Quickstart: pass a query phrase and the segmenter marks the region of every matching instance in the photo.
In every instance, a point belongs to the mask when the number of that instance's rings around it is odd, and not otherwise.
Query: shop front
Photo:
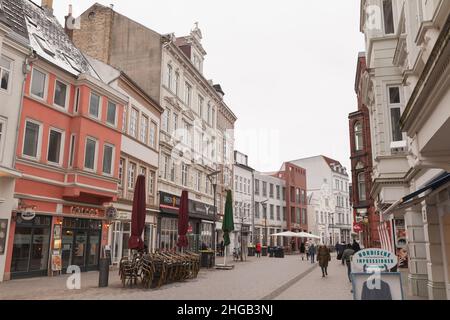
[[[213,206],[196,201],[189,200],[189,221],[187,237],[188,239],[188,250],[197,252],[203,247],[212,248],[213,224]],[[160,216],[158,226],[158,239],[159,249],[163,251],[177,251],[178,229],[178,217],[180,201],[180,197],[170,194],[161,192],[160,205]]]

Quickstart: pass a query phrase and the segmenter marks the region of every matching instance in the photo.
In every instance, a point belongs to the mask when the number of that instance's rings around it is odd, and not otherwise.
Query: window
[[[280,206],[277,206],[276,209],[276,217],[279,222],[281,219],[281,210]]]
[[[136,174],[136,169],[137,165],[135,163],[131,162],[130,161],[128,168],[128,175],[127,173],[128,179],[128,189],[132,190],[134,189]]]
[[[40,141],[41,129],[41,125],[34,122],[28,121],[26,122],[24,139],[23,154],[25,155],[34,158],[38,158],[39,156]]]
[[[299,204],[301,203],[300,191],[301,190],[297,188],[295,189],[296,195],[296,203]]]
[[[383,6],[384,24],[385,34],[394,34],[394,26],[393,11],[393,7],[392,0],[383,0]]]
[[[273,220],[274,220],[274,205],[271,204],[270,207],[270,219]]]
[[[176,174],[175,167],[176,165],[174,160],[171,160],[170,163],[170,180],[171,182],[175,182],[176,177],[175,172]]]
[[[285,201],[286,199],[286,189],[284,186],[282,189],[282,200]]]
[[[154,195],[155,189],[155,172],[151,171],[150,170],[149,177],[149,193],[150,195]]]
[[[199,171],[197,171],[196,187],[196,191],[200,192],[201,190],[201,189],[202,173]]]
[[[274,198],[274,185],[271,183],[270,182],[269,188],[269,192],[270,198]]]
[[[187,185],[188,187],[188,167],[187,165],[183,163],[182,166],[182,185],[186,187]]]
[[[201,119],[203,119],[203,107],[204,99],[203,97],[199,95],[198,98],[198,114]]]
[[[365,177],[365,173],[363,172],[358,174],[358,191],[359,201],[366,201],[366,192]]]
[[[128,106],[124,106],[123,111],[123,117],[122,128],[122,132],[125,133],[127,132],[127,128],[128,118],[127,119],[128,111]]]
[[[46,79],[47,75],[40,71],[36,69],[33,69],[32,77],[31,90],[31,94],[39,98],[44,99],[45,97]]]
[[[80,88],[77,88],[76,90],[75,99],[74,112],[77,113],[78,113],[79,109],[80,101]]]
[[[255,203],[255,218],[260,218],[260,203],[256,202]]]
[[[355,147],[356,151],[362,151],[364,147],[363,140],[363,130],[362,125],[359,121],[358,123],[356,123],[354,128],[355,140]]]
[[[276,186],[276,198],[279,199],[280,199],[280,186]]]
[[[100,118],[100,96],[94,93],[91,93],[90,101],[89,114],[94,117],[96,118]]]
[[[170,114],[170,110],[168,109],[166,109],[163,114],[162,117],[162,130],[169,132],[169,128]]]
[[[283,221],[287,221],[287,208],[285,207],[283,207]]]
[[[296,208],[296,221],[299,225],[301,222],[301,210],[300,208]]]
[[[50,129],[49,136],[48,152],[47,159],[50,163],[60,164],[61,160],[61,153],[63,138],[63,133],[59,130],[54,129]]]
[[[261,183],[263,184],[263,196],[266,197],[267,197],[267,182],[265,182]]]
[[[391,121],[392,137],[392,141],[396,142],[399,141],[403,141],[403,135],[400,127],[401,109],[401,104],[400,87],[397,86],[388,88],[389,96],[389,105]]]
[[[212,125],[212,120],[211,116],[212,114],[211,106],[208,102],[207,111],[207,123],[210,125]]]
[[[302,211],[302,224],[305,225],[307,224],[307,210],[303,208]]]
[[[117,108],[116,104],[110,101],[108,101],[107,116],[107,123],[108,123],[114,126],[116,125],[116,112]]]
[[[180,93],[179,87],[180,83],[180,76],[178,72],[176,72],[175,75],[175,92],[178,97]]]
[[[124,158],[120,158],[119,165],[119,174],[118,179],[119,177],[119,186],[123,186],[124,173],[125,165],[125,160]]]
[[[140,134],[140,139],[143,143],[147,144],[148,136],[149,123],[149,119],[147,116],[143,115],[142,115],[141,119]]]
[[[173,76],[173,69],[171,65],[168,65],[167,68],[167,87],[171,90],[172,90]]]
[[[139,111],[134,108],[131,108],[130,125],[130,135],[134,137],[135,138],[137,138],[137,127],[138,123]]]
[[[11,61],[7,59],[2,56],[0,56],[0,88],[4,90],[8,90],[9,88],[11,69],[12,65]]]
[[[242,177],[239,177],[239,191],[242,192],[243,190],[243,181]]]
[[[103,162],[103,173],[108,175],[112,175],[113,171],[113,166],[114,150],[114,146],[106,144],[104,145]]]
[[[162,177],[166,180],[168,179],[169,169],[169,156],[165,155],[163,155],[163,167],[162,167],[164,171]]]
[[[185,104],[189,107],[191,106],[192,90],[192,89],[191,85],[186,82],[185,85]]]
[[[84,165],[86,169],[95,170],[95,160],[96,154],[97,142],[96,140],[91,138],[87,138],[86,140],[85,153],[85,165]]]
[[[238,192],[238,176],[235,176],[235,191]]]
[[[173,116],[173,127],[174,131],[177,131],[178,127],[178,114],[174,113]]]
[[[55,83],[54,102],[54,104],[63,108],[66,108],[67,99],[68,87],[66,84],[56,79]]]
[[[157,124],[152,121],[150,124],[150,145],[152,148],[156,148],[156,140],[157,128]]]
[[[140,172],[138,173],[146,178],[147,176],[147,169],[144,167],[140,167]]]
[[[291,207],[291,223],[295,224],[296,223],[295,214],[295,208],[293,207]]]
[[[255,195],[259,195],[260,183],[261,182],[257,179],[255,179]]]

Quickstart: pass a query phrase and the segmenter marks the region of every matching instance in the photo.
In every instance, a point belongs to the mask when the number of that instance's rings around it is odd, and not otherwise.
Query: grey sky
[[[203,33],[203,45],[208,53],[204,68],[205,77],[221,84],[226,94],[225,101],[239,118],[236,128],[236,149],[248,154],[250,163],[256,169],[262,171],[273,171],[278,169],[283,161],[322,154],[335,158],[349,168],[348,113],[356,110],[357,104],[354,89],[355,70],[358,52],[364,50],[364,37],[359,31],[359,1],[337,0],[310,1],[298,0],[271,1],[267,0],[154,0],[150,1],[136,0],[99,0],[104,5],[115,4],[114,9],[160,33],[174,33],[178,36],[187,35],[197,20]],[[95,0],[55,0],[55,15],[62,20],[71,2],[74,7],[76,17],[93,4]],[[250,137],[259,137],[257,143]]]

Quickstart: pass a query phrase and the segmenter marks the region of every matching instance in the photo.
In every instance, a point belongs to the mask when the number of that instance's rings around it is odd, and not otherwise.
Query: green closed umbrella
[[[225,212],[223,220],[222,229],[224,234],[223,239],[224,237],[225,255],[224,253],[225,258],[224,260],[226,265],[226,247],[230,245],[230,233],[234,231],[233,210],[233,203],[231,190],[227,190],[227,194],[225,206]]]

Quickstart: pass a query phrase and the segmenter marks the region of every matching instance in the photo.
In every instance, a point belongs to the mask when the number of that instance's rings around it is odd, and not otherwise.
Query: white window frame
[[[76,134],[72,134],[70,135],[69,150],[68,168],[73,168],[74,163],[75,159],[76,141]]]
[[[149,126],[149,144],[152,148],[156,149],[157,142],[158,126],[156,122],[152,121],[150,121]]]
[[[81,95],[81,91],[79,87],[78,86],[75,90],[75,94],[74,109],[74,113],[77,114],[79,113],[80,101]]]
[[[355,148],[355,151],[359,152],[364,150],[364,140],[363,129],[363,125],[361,121],[359,121],[355,123],[354,128]],[[358,129],[359,127],[359,131]]]
[[[118,117],[118,104],[115,102],[109,99],[106,108],[106,115],[105,120],[108,125],[115,127],[117,127]],[[113,104],[115,107],[115,112],[114,123],[112,123],[108,121],[108,116],[109,108],[110,104]]]
[[[50,127],[48,132],[48,136],[47,153],[46,161],[48,164],[61,167],[63,162],[65,151],[64,146],[65,148],[65,131],[61,129],[54,127]],[[50,143],[50,132],[52,131],[59,132],[61,135],[61,141],[59,153],[59,157],[58,162],[53,162],[48,160],[49,149]]]
[[[396,141],[394,141],[393,131],[392,120],[392,109],[399,109],[400,111],[400,118],[404,110],[403,103],[404,99],[403,98],[403,93],[402,86],[398,84],[390,84],[386,86],[387,93],[387,97],[388,115],[389,129],[390,127],[389,135],[390,141],[391,143],[396,142],[405,141],[405,133],[399,128],[401,132],[402,136],[402,140]],[[390,93],[390,89],[392,88],[398,88],[399,90],[399,95],[400,103],[391,103],[390,98],[391,98]]]
[[[152,196],[156,195],[155,194],[155,185],[156,173],[154,171],[150,170],[149,173],[149,174],[148,193]]]
[[[2,58],[9,62],[10,63],[10,67],[9,69],[3,68],[5,67],[0,66],[0,83],[2,78],[3,72],[4,71],[6,70],[9,74],[8,78],[8,82],[7,89],[4,89],[0,87],[0,92],[4,92],[9,93],[11,92],[11,86],[13,74],[14,64],[14,60],[11,59],[3,55],[1,55],[0,58]]]
[[[97,120],[101,120],[102,114],[102,105],[103,99],[101,95],[96,92],[91,90],[89,97],[88,115],[92,118]],[[92,95],[95,95],[99,97],[99,103],[98,116],[92,115],[91,112],[91,103]]]
[[[112,177],[114,176],[115,164],[115,145],[114,145],[110,143],[104,143],[103,146],[103,150],[102,169],[102,174],[105,176]],[[105,150],[107,146],[112,148],[111,168],[111,173],[108,173],[104,172],[105,151]]]
[[[68,109],[70,97],[71,87],[68,83],[62,80],[57,78],[54,82],[53,95],[53,106],[66,110]],[[55,103],[56,87],[57,82],[58,82],[66,86],[66,94],[65,99],[64,106],[61,106]]]
[[[125,175],[126,169],[126,159],[122,157],[120,157],[119,162],[119,166],[118,177],[119,181],[118,185],[123,188],[124,184],[124,182],[126,174]]]
[[[33,67],[32,70],[30,81],[30,94],[32,97],[42,101],[47,101],[48,95],[48,90],[49,76],[48,72],[47,72],[42,69],[35,67]],[[45,75],[44,86],[44,95],[43,97],[33,94],[32,90],[33,82],[34,75],[35,71],[39,72]]]
[[[167,64],[167,88],[171,91],[172,91],[173,75],[173,68],[171,64]]]
[[[185,97],[184,101],[186,106],[191,108],[192,100],[193,86],[188,82],[186,80],[185,85]],[[189,89],[191,90],[188,90]]]
[[[138,167],[136,162],[129,161],[128,163],[127,170],[127,186],[128,190],[134,190],[135,185],[137,177],[137,175],[136,175]],[[130,187],[131,178],[131,175],[129,170],[133,167],[134,164],[134,177],[133,175],[134,182],[133,180]]]
[[[131,107],[130,115],[129,128],[129,135],[136,139],[139,139],[139,111],[137,108],[133,107]],[[136,118],[134,134],[132,133],[133,115],[134,112],[136,112]]]
[[[98,158],[99,139],[89,136],[88,135],[85,139],[84,151],[83,166],[84,170],[86,171],[93,172],[97,172]],[[95,146],[94,163],[94,167],[93,169],[86,167],[86,160],[87,142],[89,140],[95,141]]]
[[[150,118],[146,114],[142,113],[140,119],[139,137],[139,141],[147,145],[149,144],[149,136]],[[144,127],[144,122],[146,119],[146,129],[145,127],[146,132],[144,133],[143,131]]]
[[[23,130],[22,148],[21,153],[23,158],[39,161],[40,161],[41,157],[42,140],[43,134],[43,125],[41,122],[31,119],[27,118],[26,120],[25,118],[24,132]],[[25,141],[26,135],[26,131],[27,123],[29,122],[35,124],[39,126],[38,143],[37,148],[36,155],[35,157],[24,154]]]

